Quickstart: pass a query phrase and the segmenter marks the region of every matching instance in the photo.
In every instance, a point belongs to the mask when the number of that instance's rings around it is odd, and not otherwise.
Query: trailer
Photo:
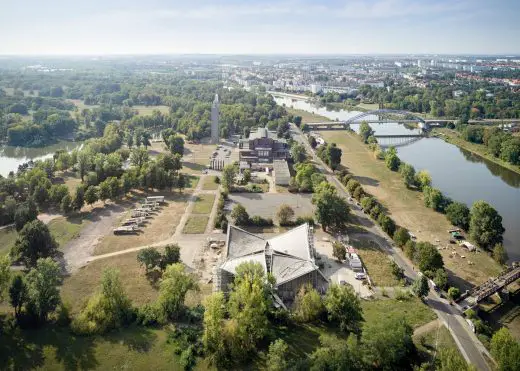
[[[132,234],[136,232],[138,229],[137,225],[133,224],[135,225],[123,226],[122,226],[115,228],[114,227],[113,233],[116,235],[128,234]]]
[[[149,208],[150,210],[154,210],[158,209],[159,206],[155,203],[151,204],[153,203],[143,203],[145,204],[141,204],[141,208]]]
[[[131,224],[133,223],[139,225],[144,223],[145,221],[145,217],[132,217],[134,218],[129,218],[123,221],[123,223],[127,223]]]
[[[133,212],[132,210],[131,217],[134,218],[144,218],[149,216],[149,213],[146,211],[142,211],[134,210]]]
[[[145,198],[147,199],[145,200],[150,201],[155,201],[160,203],[164,203],[165,197],[166,196],[150,196]]]
[[[137,212],[144,212],[149,213],[154,210],[150,209],[152,208],[146,207],[139,207],[141,208],[136,208],[132,211]]]

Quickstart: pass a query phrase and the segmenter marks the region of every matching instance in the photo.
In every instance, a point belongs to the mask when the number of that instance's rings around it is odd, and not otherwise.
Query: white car
[[[356,279],[360,280],[364,280],[366,277],[365,273],[356,273],[355,276]]]

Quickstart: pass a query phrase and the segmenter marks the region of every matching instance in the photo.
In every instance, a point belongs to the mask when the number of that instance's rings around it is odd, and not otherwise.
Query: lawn
[[[373,300],[369,301],[363,300],[362,303],[363,315],[366,323],[375,323],[379,321],[384,317],[404,317],[408,324],[414,328],[421,326],[431,321],[436,318],[435,313],[419,299],[415,297],[412,297],[407,300],[385,299]]]
[[[196,198],[192,213],[197,214],[208,214],[211,212],[214,202],[215,199],[215,195],[211,194],[201,194],[197,196],[196,197]]]
[[[377,103],[359,103],[356,107],[363,109],[368,111],[375,110],[379,109],[379,104]]]
[[[184,171],[194,173],[201,173],[209,164],[211,155],[216,150],[216,145],[212,144],[201,144],[185,143],[184,150],[184,155],[182,161]]]
[[[0,255],[4,255],[8,253],[15,242],[18,235],[15,228],[14,227],[5,228],[0,230]]]
[[[137,234],[121,235],[115,235],[111,234],[104,236],[94,250],[94,255],[99,255],[145,245],[162,241],[167,239],[173,235],[186,207],[189,193],[182,193],[172,192],[165,197],[166,202],[147,219],[147,221]],[[114,227],[118,226],[121,221],[130,217],[131,209],[121,217],[121,220],[117,220]]]
[[[384,253],[374,241],[367,239],[360,238],[358,239],[351,239],[351,243],[357,250],[363,262],[374,285],[384,287],[395,286],[399,285],[399,282],[392,273],[390,262],[388,255]]]
[[[202,188],[204,190],[214,190],[218,189],[219,185],[215,180],[217,179],[217,176],[208,176],[204,177]]]
[[[209,218],[206,216],[197,215],[194,215],[190,216],[185,225],[183,229],[182,233],[187,234],[201,234],[205,232],[206,227]]]
[[[57,243],[61,247],[65,246],[71,239],[76,238],[81,230],[89,221],[85,218],[79,216],[65,217],[61,216],[50,221],[48,225],[50,231],[55,238]]]
[[[152,115],[153,111],[157,110],[163,114],[169,114],[170,108],[170,107],[163,105],[155,106],[151,106],[137,105],[130,108],[134,109],[132,110],[137,110],[138,112],[138,116],[151,115]]]
[[[183,174],[185,178],[186,182],[186,186],[184,187],[187,189],[195,189],[199,181],[200,177],[195,175]]]
[[[447,245],[449,237],[446,232],[451,226],[444,215],[436,212],[424,206],[422,193],[406,188],[399,174],[388,170],[383,161],[377,160],[364,144],[360,141],[357,135],[352,133],[324,131],[320,133],[326,141],[335,142],[342,150],[342,165],[348,169],[361,184],[365,190],[376,197],[388,211],[397,224],[405,227],[415,234],[422,241],[428,241],[434,244],[438,244],[437,239],[441,241],[440,246]],[[479,284],[485,281],[491,276],[496,276],[500,271],[500,267],[486,254],[471,254],[467,259],[449,258],[449,250],[440,250],[447,268],[465,281],[475,284]],[[472,261],[475,265],[469,265],[466,260]],[[463,281],[459,281],[458,285],[463,285]]]
[[[451,349],[458,353],[461,359],[463,358],[450,332],[443,324],[425,333],[418,336],[414,336],[414,342],[418,350],[422,362],[431,362],[435,360],[435,357],[438,357],[438,352],[444,349]]]
[[[42,329],[9,333],[0,333],[0,369],[14,369],[69,370],[86,369],[109,370],[121,369],[130,370],[182,370],[178,358],[174,353],[173,347],[168,341],[168,329],[154,329],[143,327],[133,326],[101,336],[82,337],[74,336],[65,328],[49,325]]]
[[[328,118],[323,116],[308,112],[303,110],[295,109],[287,107],[286,109],[289,114],[296,116],[301,116],[302,118],[302,123],[307,123],[311,122],[312,123],[317,122],[330,121],[332,120]]]

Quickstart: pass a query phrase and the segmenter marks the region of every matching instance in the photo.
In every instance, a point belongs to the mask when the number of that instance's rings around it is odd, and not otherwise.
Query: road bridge
[[[473,307],[483,300],[506,287],[520,278],[520,265],[513,265],[501,273],[498,277],[491,279],[467,292],[462,295],[457,301],[463,308],[468,307]]]

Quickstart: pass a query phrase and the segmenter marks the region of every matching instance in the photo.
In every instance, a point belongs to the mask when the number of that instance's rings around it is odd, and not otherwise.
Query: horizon
[[[520,54],[519,46],[520,28],[515,16],[520,13],[520,3],[510,0],[493,3],[482,0],[463,0],[455,2],[448,0],[326,0],[318,4],[308,0],[284,0],[276,2],[251,3],[245,0],[219,0],[218,5],[208,0],[195,0],[187,4],[179,1],[151,0],[145,5],[136,0],[93,0],[87,3],[72,4],[65,0],[53,0],[44,3],[33,0],[27,2],[4,4],[0,16],[0,32],[4,36],[0,48],[0,56],[29,56],[176,55],[339,55],[495,55]]]

